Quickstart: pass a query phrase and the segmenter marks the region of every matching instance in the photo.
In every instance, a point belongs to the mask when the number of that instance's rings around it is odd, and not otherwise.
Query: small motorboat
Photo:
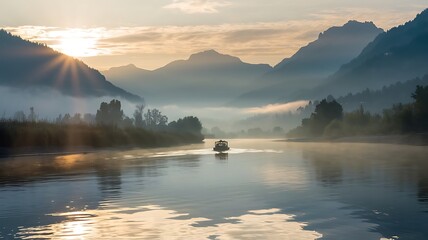
[[[228,142],[223,140],[218,140],[220,141],[216,141],[213,150],[219,152],[224,152],[229,150],[230,149],[228,145]]]

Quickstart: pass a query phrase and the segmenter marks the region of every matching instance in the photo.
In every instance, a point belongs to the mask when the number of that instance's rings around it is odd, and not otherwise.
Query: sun
[[[58,39],[58,44],[54,45],[53,48],[67,55],[74,57],[85,57],[98,56],[100,51],[97,48],[97,44],[99,37],[96,32],[89,31],[84,29],[67,29],[69,30],[59,31],[55,33],[55,37]]]
[[[57,49],[61,52],[70,56],[77,57],[86,57],[95,56],[97,55],[96,44],[96,40],[92,39],[84,38],[72,38],[74,37],[68,38],[62,38],[59,45],[57,45]]]

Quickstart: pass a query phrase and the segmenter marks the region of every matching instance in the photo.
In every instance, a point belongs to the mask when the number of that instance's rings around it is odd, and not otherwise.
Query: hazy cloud
[[[232,31],[226,34],[225,39],[225,41],[230,42],[240,42],[261,41],[266,39],[267,38],[276,37],[274,36],[280,37],[282,33],[283,35],[285,30],[285,29],[264,28],[262,29],[250,29],[238,30]]]
[[[209,0],[172,0],[174,1],[170,4],[169,4],[163,7],[165,8],[170,9],[177,9],[181,11],[189,14],[202,13],[216,13],[218,12],[218,8],[227,6],[231,4],[231,3],[227,1]]]
[[[302,101],[298,101],[281,104],[271,104],[261,107],[249,108],[244,111],[248,113],[259,114],[267,114],[280,113],[291,112],[296,111],[299,107],[303,107],[307,105],[310,101],[303,100]]]

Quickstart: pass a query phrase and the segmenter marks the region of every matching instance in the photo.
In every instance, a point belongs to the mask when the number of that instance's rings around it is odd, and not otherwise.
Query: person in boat
[[[221,140],[215,142],[215,145],[213,149],[214,151],[221,152],[228,151],[230,149],[227,141]]]

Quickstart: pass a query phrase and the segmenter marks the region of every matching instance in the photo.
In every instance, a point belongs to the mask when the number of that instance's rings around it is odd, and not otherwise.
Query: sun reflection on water
[[[195,226],[199,223],[211,220],[203,217],[192,217],[186,213],[181,213],[155,205],[150,205],[132,208],[123,208],[111,206],[103,209],[51,214],[55,217],[64,217],[65,221],[49,225],[22,229],[17,235],[24,239],[112,239],[120,238],[153,239],[274,239],[317,239],[323,236],[319,232],[303,229],[307,224],[294,221],[294,216],[281,213],[281,209],[263,209],[250,211],[240,216],[225,218],[225,220],[233,220],[233,223],[227,222],[211,226]]]

